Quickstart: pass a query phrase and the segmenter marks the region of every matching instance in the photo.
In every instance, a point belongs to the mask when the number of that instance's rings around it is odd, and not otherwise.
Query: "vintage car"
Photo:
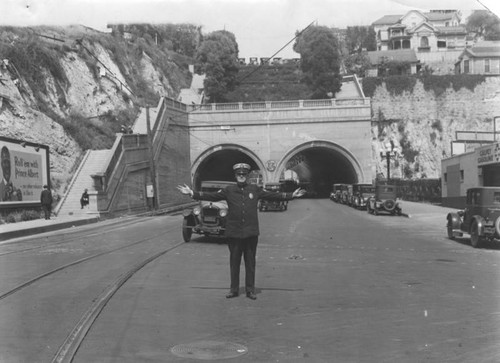
[[[288,201],[272,200],[265,200],[263,199],[259,201],[259,211],[270,211],[272,210],[283,211],[287,210]],[[284,192],[285,188],[284,183],[264,183],[264,189],[268,191]]]
[[[340,202],[340,198],[342,190],[342,185],[344,184],[333,184],[332,191],[330,194],[330,199],[333,201],[338,202],[336,203]]]
[[[350,184],[342,184],[341,191],[340,199],[340,203],[348,205],[350,205],[350,201],[352,193],[352,185]]]
[[[366,208],[368,200],[375,194],[375,187],[371,184],[364,184],[358,183],[353,185],[351,200],[350,205],[355,208]]]
[[[198,205],[191,209],[185,209],[182,214],[184,218],[183,220],[182,233],[184,241],[188,243],[191,239],[192,233],[201,234],[207,236],[224,236],[225,230],[226,218],[228,209],[226,201],[211,202],[209,201],[199,201]],[[203,181],[201,184],[201,191],[211,192],[215,192],[224,188],[229,185],[235,185],[235,182],[221,181]]]
[[[393,215],[402,215],[402,207],[400,201],[397,200],[397,186],[393,185],[377,184],[375,187],[374,194],[368,200],[366,206],[367,212],[373,214],[378,215],[380,211],[387,212]]]
[[[451,239],[457,236],[462,236],[464,232],[470,235],[471,245],[475,248],[481,247],[486,240],[492,241],[500,239],[500,187],[475,187],[467,190],[465,209],[457,212],[452,212],[447,215],[447,236]]]

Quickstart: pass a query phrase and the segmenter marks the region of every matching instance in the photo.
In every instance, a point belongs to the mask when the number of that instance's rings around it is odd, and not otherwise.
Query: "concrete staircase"
[[[72,180],[65,195],[57,207],[55,211],[58,217],[62,218],[70,216],[73,218],[78,217],[86,217],[98,214],[97,207],[95,204],[95,198],[91,197],[89,205],[81,209],[80,200],[81,196],[85,189],[87,189],[90,195],[95,194],[95,189],[91,175],[104,171],[103,169],[106,165],[111,150],[88,150]]]

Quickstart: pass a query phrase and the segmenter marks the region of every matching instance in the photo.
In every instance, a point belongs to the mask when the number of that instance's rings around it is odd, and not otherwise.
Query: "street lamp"
[[[380,151],[380,156],[381,158],[386,160],[387,174],[387,181],[391,180],[390,179],[390,160],[399,157],[400,151],[399,147],[395,145],[393,140],[389,140],[391,141],[385,143],[382,151]]]

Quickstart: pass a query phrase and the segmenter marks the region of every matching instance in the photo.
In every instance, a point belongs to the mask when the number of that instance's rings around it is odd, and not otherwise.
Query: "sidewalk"
[[[50,220],[41,219],[0,225],[0,242],[15,238],[23,237],[41,233],[90,224],[105,220],[118,220],[119,217],[114,218],[102,219],[94,214],[90,214],[87,216],[66,216],[62,217],[56,216],[52,216]],[[137,214],[132,216],[128,215],[126,217],[135,217],[155,214],[156,215],[171,213],[176,212],[193,205],[192,203],[185,204],[147,212]]]

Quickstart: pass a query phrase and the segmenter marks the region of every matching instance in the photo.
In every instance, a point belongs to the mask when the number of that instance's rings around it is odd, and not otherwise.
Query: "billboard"
[[[0,207],[13,206],[11,205],[40,204],[40,194],[45,184],[49,185],[49,150],[48,146],[24,141],[0,137],[0,160],[1,164],[0,175]]]

